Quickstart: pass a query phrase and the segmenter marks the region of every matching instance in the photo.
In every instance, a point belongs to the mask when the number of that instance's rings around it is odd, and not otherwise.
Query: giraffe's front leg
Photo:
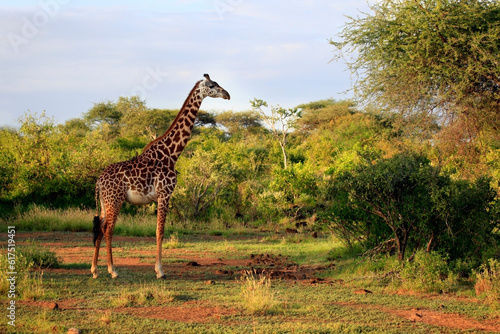
[[[168,198],[162,201],[158,201],[157,218],[156,241],[157,243],[156,254],[155,271],[157,275],[157,278],[165,279],[166,277],[163,271],[162,266],[162,243],[164,236],[164,228],[167,209],[168,203]]]
[[[93,260],[91,268],[91,272],[93,275],[93,279],[98,278],[97,268],[98,264],[98,260],[100,247],[100,244],[104,235],[101,231],[102,231],[102,225],[101,227],[104,218],[103,217],[99,217],[99,227],[98,225],[99,230],[94,244],[95,248]],[[94,225],[96,222],[95,220]]]
[[[113,263],[112,250],[111,242],[112,236],[110,235],[108,236],[107,234],[106,239],[106,243],[108,255],[108,273],[112,275],[111,276],[112,278],[116,278],[119,276],[118,273],[117,273]]]

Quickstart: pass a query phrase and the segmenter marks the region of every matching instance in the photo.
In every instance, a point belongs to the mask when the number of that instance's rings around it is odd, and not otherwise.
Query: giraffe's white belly
[[[139,205],[151,203],[151,202],[156,200],[156,194],[153,186],[146,193],[144,192],[140,192],[136,190],[128,190],[126,193],[126,200],[130,203],[135,205]]]

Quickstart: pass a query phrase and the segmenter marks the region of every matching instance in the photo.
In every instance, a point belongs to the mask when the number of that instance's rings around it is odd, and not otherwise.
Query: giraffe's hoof
[[[112,279],[115,279],[119,277],[120,276],[116,273],[114,273],[111,275]]]
[[[162,275],[157,275],[157,279],[166,279],[166,275],[164,274]]]
[[[93,275],[93,279],[96,279],[100,276],[98,274],[94,273]]]

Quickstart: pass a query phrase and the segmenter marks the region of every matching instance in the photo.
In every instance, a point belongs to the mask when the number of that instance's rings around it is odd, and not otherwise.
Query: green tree
[[[20,140],[18,133],[14,129],[2,128],[0,131],[0,204],[8,202],[11,198],[12,193],[16,183],[17,166],[16,165],[16,156],[15,152]],[[6,210],[1,210],[4,214]]]
[[[356,104],[352,101],[347,100],[341,101],[337,101],[333,99],[329,99],[325,100],[322,100],[299,105],[297,108],[301,109],[301,116],[297,121],[297,128],[299,132],[311,132],[319,129],[331,127],[339,118],[351,115],[356,112],[355,108]]]
[[[230,170],[230,165],[223,160],[218,158],[217,154],[211,151],[196,150],[191,157],[179,160],[178,167],[179,172],[178,183],[173,198],[173,204],[179,213],[185,218],[197,218],[202,215],[207,213],[210,208],[217,199],[221,192],[225,190],[233,180]]]
[[[297,108],[283,108],[279,106],[272,106],[267,114],[263,109],[263,107],[268,107],[267,102],[260,99],[253,98],[255,99],[250,102],[253,109],[261,115],[263,120],[269,127],[273,136],[278,142],[282,152],[284,169],[286,169],[288,164],[288,158],[286,149],[288,136],[294,127],[297,120],[301,115],[301,111]]]
[[[58,126],[60,132],[72,137],[76,139],[80,139],[84,137],[91,131],[90,127],[86,121],[82,119],[78,118],[74,118],[67,121],[62,125]]]
[[[408,154],[400,154],[388,159],[382,159],[376,163],[367,162],[341,174],[332,180],[330,190],[332,201],[330,222],[333,231],[339,230],[339,236],[346,238],[356,238],[367,246],[372,246],[390,238],[394,239],[399,260],[404,260],[407,248],[431,250],[435,248],[451,255],[453,259],[460,258],[465,254],[472,257],[476,260],[481,259],[481,245],[498,245],[498,236],[494,232],[498,225],[494,215],[493,201],[496,196],[487,179],[481,179],[474,183],[452,180],[448,173],[443,174],[439,168],[431,166],[429,160],[422,155]]]
[[[443,124],[453,123],[460,126],[463,136],[487,128],[500,129],[500,63],[498,59],[500,44],[500,2],[488,0],[383,0],[371,6],[372,13],[362,17],[351,18],[338,36],[341,41],[330,41],[340,51],[335,59],[344,58],[353,74],[357,77],[354,87],[361,100],[378,102],[383,108],[399,111],[407,115],[437,115]]]
[[[93,107],[84,115],[85,119],[91,124],[95,124],[99,126],[106,140],[110,140],[115,139],[121,135],[122,128],[127,122],[131,123],[135,120],[137,121],[136,115],[145,113],[147,108],[144,100],[140,100],[139,96],[133,96],[131,97],[119,97],[116,102],[109,101],[105,102],[95,103]]]
[[[175,118],[178,112],[178,110],[143,109],[128,113],[123,117],[122,126],[122,137],[131,138],[140,138],[146,143],[155,139],[164,133]]]
[[[230,134],[234,134],[240,131],[244,130],[252,132],[262,128],[261,119],[260,115],[254,111],[232,112],[234,111],[225,111],[216,115],[216,122],[222,125],[227,129]]]

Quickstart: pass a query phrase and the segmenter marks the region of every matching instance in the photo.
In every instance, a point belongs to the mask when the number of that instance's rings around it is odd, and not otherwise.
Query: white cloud
[[[364,0],[358,0],[348,3],[323,0],[270,2],[241,0],[177,1],[167,3],[155,1],[91,1],[71,0],[63,7],[25,44],[18,45],[20,52],[14,53],[5,34],[12,32],[21,32],[24,17],[31,18],[40,7],[7,7],[0,10],[0,123],[10,123],[28,109],[39,111],[45,109],[59,121],[79,116],[90,108],[93,102],[116,99],[121,95],[128,95],[146,82],[148,106],[163,108],[179,108],[193,84],[207,72],[232,94],[231,101],[212,100],[204,102],[203,108],[248,109],[252,97],[266,98],[272,104],[295,104],[333,96],[350,85],[349,77],[342,64],[328,64],[333,50],[326,40],[334,35],[345,20],[343,14],[356,15],[356,12],[343,12],[343,8],[352,8],[356,5],[365,6]],[[152,68],[166,74],[156,86],[146,78]],[[215,1],[235,5],[224,12],[221,20],[216,10]]]

